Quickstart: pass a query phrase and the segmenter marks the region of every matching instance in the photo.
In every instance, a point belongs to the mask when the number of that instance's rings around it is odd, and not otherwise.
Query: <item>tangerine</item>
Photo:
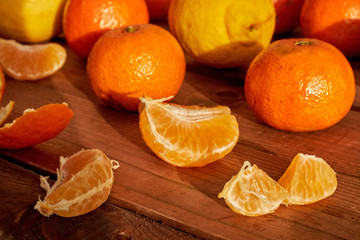
[[[150,20],[157,21],[166,20],[168,15],[168,11],[171,1],[172,0],[146,0],[147,5],[148,7],[150,18]]]
[[[305,0],[302,10],[301,17],[301,27],[304,37],[315,38],[328,42],[333,45],[343,52],[347,57],[360,57],[360,0]]]
[[[254,59],[247,72],[244,85],[245,97],[249,106],[262,121],[278,129],[293,131],[312,131],[324,129],[337,123],[349,112],[355,97],[355,82],[353,70],[345,56],[335,47],[321,40],[300,38],[302,39],[283,39],[273,42]]]
[[[285,172],[278,181],[279,184],[289,191],[289,198],[284,200],[283,204],[294,204],[301,205],[313,203],[321,200],[333,194],[337,187],[337,183],[336,174],[327,162],[321,158],[316,157],[312,155],[308,155],[299,153],[294,158]]]
[[[141,24],[139,25],[131,25],[111,30],[102,36],[95,45],[89,56],[87,64],[87,72],[92,87],[96,95],[106,104],[116,107],[124,108],[130,111],[138,111],[139,97],[146,96],[153,98],[162,98],[176,95],[180,88],[184,79],[186,63],[184,55],[180,45],[172,35],[165,29],[156,25],[150,24]]]
[[[100,36],[109,30],[112,29],[130,24],[141,24],[149,22],[149,14],[145,0],[69,0],[65,6],[63,21],[64,34],[67,42],[72,50],[78,55],[83,58],[87,58],[93,46]]]
[[[257,216],[267,214],[275,211],[280,206],[283,201],[289,197],[287,190],[280,185],[269,176],[255,164],[251,166],[251,162],[245,161],[242,167],[236,176],[233,176],[225,185],[222,191],[218,196],[220,198],[224,198],[227,204],[233,211],[246,216]]]
[[[19,43],[14,40],[0,39],[0,62],[6,74],[18,80],[38,80],[52,75],[61,68],[62,68],[65,63],[67,54],[65,48],[57,43],[49,43],[26,45]]]
[[[273,3],[275,8],[276,16],[275,34],[280,34],[287,33],[294,29],[295,28],[300,25],[300,16],[303,4],[305,0],[272,0]]]
[[[39,185],[47,192],[44,200],[39,199],[34,208],[39,211],[42,215],[47,216],[54,214],[65,217],[72,217],[82,215],[95,209],[107,200],[111,190],[114,179],[113,170],[119,167],[118,161],[110,160],[100,149],[89,149],[80,151],[67,158],[60,157],[60,167],[57,171],[57,181],[51,187],[47,181],[48,177],[40,177],[41,184]]]
[[[237,120],[228,107],[224,106],[211,107],[185,106],[177,104],[163,102],[168,99],[161,99],[141,98],[141,102],[139,105],[139,124],[143,139],[149,148],[161,159],[175,166],[184,167],[200,167],[222,158],[232,150],[238,141],[239,133]]]
[[[5,89],[6,84],[5,79],[5,78],[2,67],[1,68],[1,63],[0,65],[0,103],[1,103]]]

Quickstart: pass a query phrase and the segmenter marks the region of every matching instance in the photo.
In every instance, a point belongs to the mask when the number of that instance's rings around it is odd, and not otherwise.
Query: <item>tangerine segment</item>
[[[236,176],[233,176],[225,185],[222,191],[218,196],[220,198],[224,198],[227,204],[233,211],[246,216],[257,216],[267,214],[275,211],[288,196],[287,190],[281,186],[264,172],[264,171],[258,168],[255,163],[252,167],[249,161],[245,161],[241,169]]]
[[[149,98],[140,98],[139,110],[140,128],[144,141],[157,156],[163,160],[173,165],[183,167],[200,167],[222,158],[231,151],[238,141],[239,131],[237,120],[231,113],[230,109],[225,106],[212,107],[184,106],[176,104],[164,103],[165,99],[154,100]]]
[[[40,197],[34,208],[39,211],[42,215],[47,216],[54,214],[65,217],[69,217],[78,216],[89,212],[95,209],[105,202],[110,194],[114,178],[112,169],[120,167],[117,161],[111,160],[100,150],[96,149],[91,149],[87,150],[82,150],[68,158],[60,157],[60,169],[57,169],[57,181],[51,187],[47,181],[48,177],[40,177],[41,184],[40,185],[47,192],[43,202]]]
[[[6,74],[18,80],[36,80],[50,76],[60,69],[64,65],[66,58],[66,50],[60,45],[56,43],[50,43],[30,45],[24,45],[19,43],[14,40],[6,40],[0,38],[0,62]]]
[[[14,101],[10,101],[5,107],[1,107],[0,110],[0,127],[3,124],[11,113],[13,109],[14,105]]]
[[[287,189],[290,195],[288,199],[284,200],[283,204],[292,204],[301,205],[313,203],[323,199],[333,194],[337,187],[337,179],[334,171],[327,162],[320,158],[313,156],[299,153],[295,157],[283,175],[278,181],[280,185]]]
[[[32,109],[26,109],[23,115],[12,122],[4,125],[0,130],[0,148],[9,149],[18,149],[27,147],[41,143],[58,135],[62,131],[63,131],[70,122],[74,114],[65,102],[61,104],[50,104],[43,106],[36,110]]]

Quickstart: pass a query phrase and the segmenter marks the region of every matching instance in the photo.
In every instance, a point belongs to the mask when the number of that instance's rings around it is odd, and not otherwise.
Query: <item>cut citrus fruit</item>
[[[140,128],[144,141],[157,156],[163,160],[173,165],[183,167],[199,167],[215,161],[222,158],[231,151],[236,144],[239,136],[238,124],[235,116],[231,115],[230,109],[225,106],[210,107],[186,106],[170,103],[165,103],[169,98],[156,100],[149,98],[140,98],[139,110]]]
[[[66,128],[74,114],[65,102],[61,104],[50,104],[43,106],[36,110],[32,109],[26,109],[23,115],[12,122],[4,125],[0,130],[0,148],[9,149],[18,149],[27,147],[38,144],[54,137]]]
[[[19,43],[14,40],[6,40],[0,38],[0,63],[2,66],[5,73],[6,74],[18,80],[36,80],[47,77],[53,74],[64,65],[66,58],[66,51],[60,44],[54,43],[49,43],[30,45],[24,45]]]
[[[57,181],[51,187],[47,181],[48,177],[40,176],[41,186],[47,192],[44,200],[39,199],[34,208],[39,211],[42,215],[47,216],[54,214],[65,217],[72,217],[81,215],[90,212],[98,207],[107,200],[111,190],[114,179],[113,170],[119,167],[118,161],[110,160],[101,150],[95,149],[82,150],[68,158],[60,157],[60,169],[57,169]]]
[[[0,127],[3,124],[11,113],[13,109],[14,105],[14,101],[10,101],[5,107],[1,107],[0,110]]]
[[[287,189],[290,195],[289,198],[284,201],[284,204],[295,204],[300,205],[313,203],[325,198],[333,194],[337,187],[337,179],[334,170],[323,159],[313,156],[299,153],[295,157],[283,175],[278,181],[280,185]]]
[[[227,204],[233,211],[246,216],[257,216],[267,214],[275,211],[288,196],[287,190],[281,186],[263,171],[254,164],[252,167],[249,161],[245,161],[241,169],[236,176],[233,176],[225,185],[223,191],[217,196],[220,198],[224,198]]]

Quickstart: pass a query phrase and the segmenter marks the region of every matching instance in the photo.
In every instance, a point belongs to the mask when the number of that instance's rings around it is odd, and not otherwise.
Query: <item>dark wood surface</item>
[[[360,66],[360,61],[350,61],[355,71],[357,96],[351,110],[342,121],[326,130],[306,133],[294,133],[277,130],[263,124],[254,116],[244,100],[243,86],[244,74],[241,70],[219,70],[206,67],[187,59],[187,71],[184,83],[174,102],[186,105],[196,104],[205,106],[228,105],[238,120],[240,131],[239,141],[232,152],[223,159],[201,168],[177,168],[158,159],[144,143],[138,125],[138,114],[114,109],[101,105],[90,88],[85,69],[86,63],[67,49],[68,56],[65,66],[53,76],[36,82],[24,82],[6,78],[6,88],[2,106],[10,100],[15,100],[15,107],[9,121],[21,115],[26,108],[37,108],[45,104],[67,102],[75,114],[69,126],[58,136],[44,143],[22,150],[0,150],[0,239],[193,239],[197,237],[208,239],[360,239]],[[299,152],[313,154],[326,160],[337,173],[338,188],[332,196],[317,203],[304,206],[282,206],[274,213],[258,217],[245,217],[231,211],[222,199],[216,198],[224,185],[240,168],[245,160],[257,165],[277,181],[295,156]],[[115,180],[111,194],[107,202],[95,211],[77,218],[44,217],[32,209],[39,195],[45,195],[39,186],[39,175],[49,175],[54,179],[60,156],[70,156],[80,149],[99,148],[111,158],[119,161],[120,167],[115,172]]]

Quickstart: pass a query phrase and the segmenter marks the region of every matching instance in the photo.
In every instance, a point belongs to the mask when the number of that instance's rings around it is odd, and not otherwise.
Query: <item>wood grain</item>
[[[35,82],[22,82],[6,78],[6,88],[3,103],[7,103],[10,99],[15,101],[15,108],[11,118],[16,118],[27,108],[36,108],[51,102],[67,102],[76,115],[70,125],[57,137],[46,142],[30,148],[10,151],[0,149],[0,156],[13,162],[35,170],[54,174],[60,156],[68,156],[84,148],[100,148],[111,158],[119,161],[120,167],[115,173],[115,180],[109,203],[137,212],[202,238],[213,239],[359,239],[360,233],[360,78],[360,61],[351,61],[355,73],[357,93],[352,109],[346,117],[336,125],[325,130],[307,133],[294,133],[276,130],[261,123],[253,114],[244,100],[243,86],[244,74],[241,70],[217,70],[195,63],[187,57],[187,71],[184,84],[173,102],[188,105],[196,104],[205,106],[224,105],[229,106],[239,122],[240,138],[233,151],[223,159],[201,168],[176,168],[158,159],[144,143],[138,125],[138,114],[114,109],[101,105],[90,88],[86,74],[85,63],[68,50],[68,58],[64,67],[52,77]],[[237,173],[245,160],[257,165],[276,180],[282,175],[295,155],[300,152],[315,155],[326,160],[337,173],[338,188],[332,196],[320,202],[304,206],[281,206],[275,213],[258,217],[245,217],[231,211],[222,199],[217,198],[225,183]]]

